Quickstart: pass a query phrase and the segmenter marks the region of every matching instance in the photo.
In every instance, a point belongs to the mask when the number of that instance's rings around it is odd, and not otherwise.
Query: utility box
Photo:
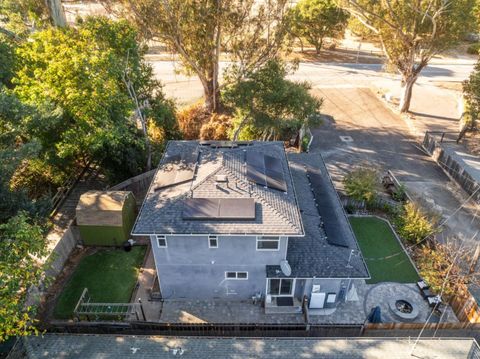
[[[130,238],[130,233],[136,218],[136,202],[132,192],[126,191],[89,191],[81,195],[76,210],[76,220],[82,240],[85,245],[100,246],[120,246]]]

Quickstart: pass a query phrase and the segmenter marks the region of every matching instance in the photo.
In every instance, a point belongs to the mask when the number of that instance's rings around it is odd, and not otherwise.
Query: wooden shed
[[[112,246],[121,246],[125,241],[129,239],[131,230],[135,221],[136,213],[136,203],[132,192],[122,191],[88,191],[80,197],[76,210],[76,220],[82,240],[85,245]]]

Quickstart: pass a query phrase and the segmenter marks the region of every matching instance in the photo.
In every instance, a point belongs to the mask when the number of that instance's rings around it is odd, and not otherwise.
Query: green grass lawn
[[[63,319],[71,318],[75,307],[84,288],[88,288],[92,302],[98,302],[125,303],[129,302],[135,285],[137,280],[138,272],[143,260],[147,246],[134,246],[130,252],[126,252],[120,249],[103,249],[82,259],[64,288],[57,302],[54,312],[54,318]]]
[[[389,282],[414,283],[418,281],[419,277],[405,252],[387,223],[375,217],[350,217],[350,221],[358,241],[360,247],[371,275],[371,279],[366,282],[372,284],[389,281]],[[399,252],[402,253],[386,259],[379,259]],[[379,258],[377,259],[367,259],[369,258]]]

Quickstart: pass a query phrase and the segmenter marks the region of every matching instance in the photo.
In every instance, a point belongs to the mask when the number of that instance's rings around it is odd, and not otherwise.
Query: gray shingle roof
[[[284,149],[282,142],[252,142],[249,146],[234,148],[214,148],[200,145],[198,141],[170,141],[167,146],[166,156],[180,155],[197,150],[201,152],[194,180],[155,191],[161,175],[165,157],[160,162],[158,171],[153,180],[131,234],[137,235],[158,234],[246,234],[259,235],[266,234],[299,236],[303,235],[303,226]],[[184,203],[185,198],[254,198],[256,207],[256,220],[186,220],[182,218]],[[287,186],[287,193],[248,182],[246,175],[246,168],[244,164],[245,150],[252,151],[278,158],[282,163],[284,176]],[[215,175],[226,175],[228,179],[228,187],[224,184],[219,185],[215,180]]]
[[[47,334],[41,336],[23,337],[11,357],[34,359],[46,358],[67,359],[118,359],[122,358],[143,359],[181,358],[199,359],[203,358],[218,359],[251,359],[270,358],[274,359],[307,358],[342,358],[399,359],[411,357],[412,341],[408,338],[392,338],[388,339],[374,338],[348,338],[344,339],[318,338],[216,338],[182,337],[99,335]],[[444,359],[455,358],[460,359],[478,357],[480,349],[473,338],[451,338],[445,339],[436,338],[432,339],[421,339],[415,348],[415,357]],[[182,354],[174,355],[174,348],[182,348]]]
[[[292,269],[291,278],[368,278],[369,274],[356,240],[347,217],[336,193],[322,158],[320,154],[290,154],[289,158],[291,171],[295,186],[305,231],[305,238],[289,238],[288,246],[287,259]],[[322,175],[327,195],[335,208],[335,225],[342,234],[349,246],[348,248],[336,246],[328,243],[326,239],[326,235],[320,225],[321,219],[316,209],[315,202],[306,173],[309,166],[314,168]],[[282,277],[279,266],[267,266],[267,277]],[[354,252],[348,266],[348,262],[352,248]]]

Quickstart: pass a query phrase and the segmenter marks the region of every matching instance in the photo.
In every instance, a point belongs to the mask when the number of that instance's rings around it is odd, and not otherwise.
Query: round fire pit
[[[389,306],[390,312],[398,318],[406,321],[410,321],[415,319],[419,314],[419,309],[406,299],[393,299],[389,301]]]
[[[397,310],[403,313],[407,314],[412,313],[413,309],[413,307],[408,301],[402,300],[397,300],[395,304]]]

